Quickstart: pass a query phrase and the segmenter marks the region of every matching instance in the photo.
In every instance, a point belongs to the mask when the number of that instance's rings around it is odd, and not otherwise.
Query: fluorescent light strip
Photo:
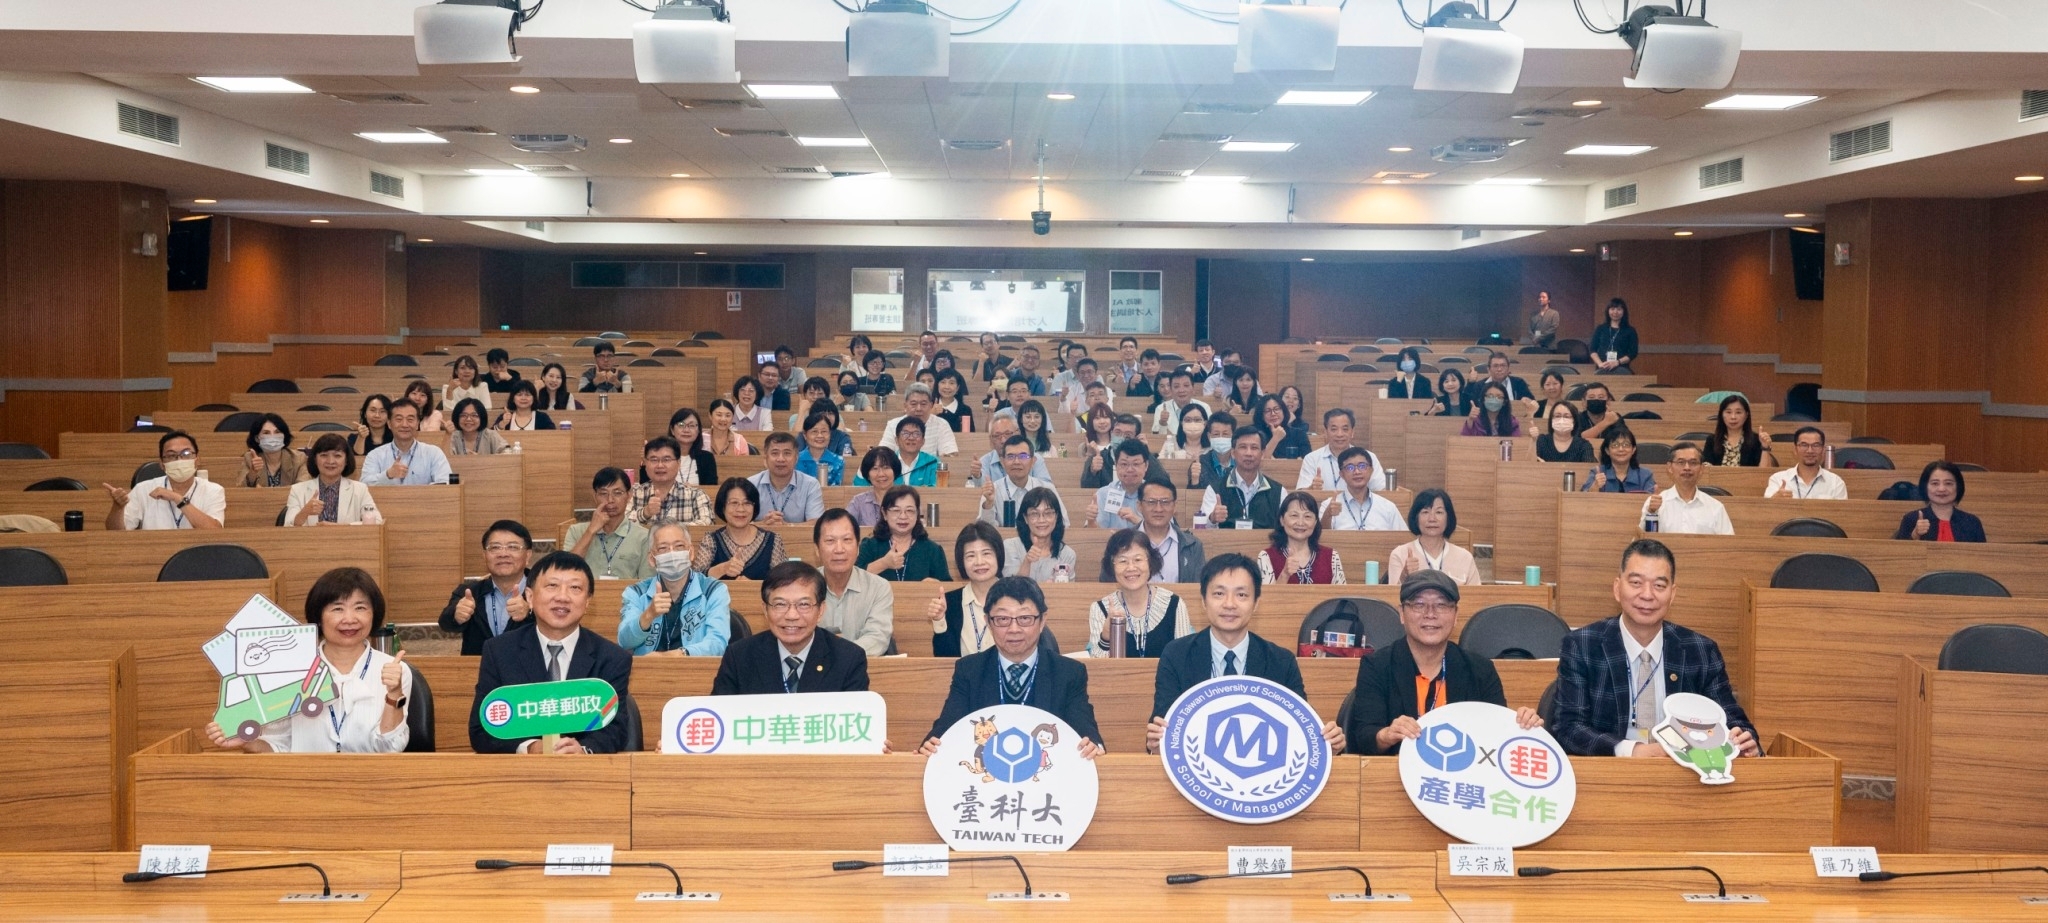
[[[1295,142],[1280,142],[1238,141],[1232,140],[1223,143],[1220,150],[1224,152],[1267,153],[1279,153],[1291,151],[1299,145]]]
[[[795,139],[801,146],[810,147],[823,147],[842,148],[865,147],[871,146],[869,140],[863,137],[800,136]]]
[[[1279,105],[1310,106],[1350,106],[1359,105],[1373,97],[1375,93],[1370,90],[1297,90],[1285,91],[1274,104]]]
[[[1656,149],[1653,145],[1612,145],[1588,144],[1566,151],[1566,155],[1589,156],[1633,156]]]
[[[1798,107],[1817,100],[1823,97],[1813,95],[1735,94],[1704,105],[1702,108],[1713,109],[1780,111]]]
[[[834,87],[828,84],[749,84],[745,86],[757,99],[772,100],[816,100],[839,99],[839,95]]]
[[[1242,183],[1248,178],[1241,175],[1192,175],[1185,178],[1187,182],[1196,183]]]
[[[469,168],[466,172],[472,175],[494,177],[531,177],[536,175],[522,169],[514,168]]]
[[[410,131],[408,132],[357,132],[357,136],[377,143],[396,144],[444,144],[449,143],[445,138],[426,132]]]
[[[191,78],[197,82],[226,92],[239,93],[305,94],[316,92],[310,88],[283,77],[248,77],[202,76]]]

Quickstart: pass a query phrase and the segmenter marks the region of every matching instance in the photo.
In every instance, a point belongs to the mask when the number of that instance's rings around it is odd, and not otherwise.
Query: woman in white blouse
[[[1430,488],[1416,495],[1408,516],[1409,527],[1416,540],[1397,547],[1391,552],[1388,567],[1388,583],[1398,585],[1406,573],[1427,568],[1442,571],[1462,585],[1475,585],[1480,582],[1475,560],[1471,552],[1448,541],[1456,528],[1455,509],[1448,494],[1440,489]]]
[[[354,472],[355,464],[346,439],[338,433],[324,433],[309,450],[316,475],[293,485],[287,498],[285,526],[380,524],[383,520],[366,485],[350,477]]]
[[[1114,532],[1106,546],[1103,561],[1105,580],[1116,583],[1116,590],[1090,606],[1090,635],[1085,654],[1091,657],[1113,657],[1110,638],[1112,620],[1121,620],[1125,626],[1122,657],[1158,658],[1170,641],[1192,633],[1194,629],[1185,604],[1177,595],[1151,582],[1164,564],[1160,554],[1140,529],[1132,528]]]
[[[994,525],[976,519],[963,527],[956,538],[954,560],[957,572],[966,581],[964,585],[935,597],[928,603],[926,614],[933,632],[933,657],[959,657],[978,653],[995,645],[995,634],[988,622],[985,601],[989,591],[1002,574],[1005,563],[1003,538]]]
[[[487,384],[481,379],[476,361],[468,354],[455,359],[453,366],[453,378],[441,388],[441,405],[443,409],[455,407],[463,400],[473,398],[483,403],[487,411],[491,403],[491,395]]]
[[[403,751],[410,739],[407,718],[412,677],[400,654],[397,658],[371,649],[368,640],[385,619],[385,599],[373,578],[361,568],[345,567],[328,571],[315,582],[307,595],[305,618],[319,630],[321,708],[294,708],[287,717],[266,725],[247,719],[231,732],[210,721],[205,732],[218,748],[255,753],[282,752],[311,753],[393,753]]]

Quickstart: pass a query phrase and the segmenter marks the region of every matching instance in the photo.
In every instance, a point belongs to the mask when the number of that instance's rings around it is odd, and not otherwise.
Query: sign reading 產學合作
[[[1269,823],[1289,818],[1313,803],[1328,781],[1333,751],[1321,735],[1323,722],[1305,700],[1280,683],[1252,676],[1225,676],[1198,683],[1182,694],[1165,715],[1161,755],[1170,783],[1193,804],[1213,817],[1241,823]]]
[[[926,760],[923,795],[928,816],[942,839],[954,850],[989,852],[1064,851],[1072,848],[1090,825],[1097,804],[1099,781],[1095,764],[1079,755],[1081,736],[1057,716],[1028,705],[1000,705],[972,712],[943,733],[939,750]]]
[[[663,709],[660,751],[665,754],[882,754],[887,721],[885,700],[878,693],[863,691],[793,695],[750,695],[679,697],[669,700]]]
[[[1402,745],[1398,763],[1404,789],[1422,815],[1445,833],[1469,843],[1520,847],[1539,842],[1557,831],[1568,818],[1575,801],[1576,782],[1572,767],[1554,738],[1542,728],[1520,729],[1513,711],[1490,703],[1462,702],[1438,707],[1419,719],[1421,736]]]
[[[480,722],[487,733],[498,739],[521,740],[553,734],[573,735],[603,729],[616,717],[619,703],[617,694],[610,684],[601,679],[586,678],[561,681],[503,686],[492,691],[478,705]]]

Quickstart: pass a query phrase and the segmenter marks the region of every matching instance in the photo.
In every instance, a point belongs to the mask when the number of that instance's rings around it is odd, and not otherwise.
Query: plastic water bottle
[[[1499,442],[1500,456],[1500,461],[1506,462],[1512,460],[1513,444],[1511,440],[1504,439]]]
[[[938,465],[935,482],[936,487],[941,488],[946,488],[950,486],[950,472],[948,464],[942,460]]]
[[[1647,533],[1657,533],[1659,530],[1659,513],[1652,511],[1645,515],[1643,523],[1643,531]]]
[[[512,447],[512,454],[518,455],[523,453],[523,443],[519,441],[515,441]]]
[[[863,433],[868,432],[869,426],[867,419],[863,418],[858,422],[858,430]]]

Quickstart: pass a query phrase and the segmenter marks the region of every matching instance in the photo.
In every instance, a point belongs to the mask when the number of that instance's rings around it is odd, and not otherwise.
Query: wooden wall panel
[[[1849,265],[1835,265],[1831,259],[1825,270],[1822,361],[1824,369],[1823,385],[1835,389],[1865,389],[1868,379],[1867,353],[1870,335],[1868,307],[1871,291],[1872,202],[1865,201],[1832,204],[1829,208],[1827,229],[1830,246],[1846,243],[1858,257]],[[1827,418],[1834,419],[1838,405],[1830,405]]]
[[[118,332],[122,318],[119,286],[112,281],[121,277],[124,251],[119,218],[120,186],[107,183],[8,181],[3,185],[6,222],[15,231],[6,238],[5,262],[10,266],[4,296],[6,341],[3,348],[9,378],[119,378],[120,354],[115,350],[73,348],[82,332]]]
[[[1987,245],[1988,207],[1984,200],[1946,199],[1886,199],[1873,202],[1872,241],[1866,258],[1870,260],[1868,387],[1878,389],[1980,390],[1984,385],[1986,300],[1989,265]]]
[[[1526,338],[1526,317],[1535,299],[1522,297],[1523,275],[1518,261],[1498,260],[1452,264],[1433,262],[1283,263],[1289,282],[1286,335],[1309,338],[1419,336],[1474,340],[1496,331],[1514,340]],[[1212,334],[1235,325],[1234,318],[1219,325],[1217,304],[1211,300]]]
[[[482,299],[482,251],[472,247],[433,247],[411,246],[406,253],[407,326],[414,329],[445,330],[477,330],[481,323]]]
[[[293,232],[278,225],[218,215],[213,222],[207,290],[168,294],[167,342],[171,351],[203,352],[212,350],[215,342],[264,343],[272,333],[295,331],[294,310],[297,301],[296,260],[298,250]]]
[[[1644,346],[1700,343],[1701,253],[1699,245],[1689,241],[1616,241],[1612,247],[1617,259],[1596,262],[1595,292],[1591,309],[1595,325],[1605,322],[1605,305],[1611,297],[1621,297],[1629,303],[1631,320]],[[1637,373],[1658,374],[1663,357],[1646,355],[1635,364]]]
[[[116,280],[102,278],[91,280],[94,285],[113,281],[119,286],[118,305],[119,378],[162,377],[167,371],[166,341],[167,252],[168,210],[164,191],[124,183],[117,186],[116,246],[119,274]],[[158,235],[159,244],[154,254],[142,254],[138,244],[145,233]],[[75,358],[81,349],[60,350],[64,358]],[[75,332],[79,330],[75,318],[67,318]]]
[[[718,330],[730,338],[773,344],[786,341],[801,352],[809,347],[815,297],[814,257],[807,254],[762,254],[743,257],[722,253],[703,258],[671,253],[583,254],[550,252],[493,253],[484,263],[485,279],[508,271],[517,283],[494,286],[482,300],[482,326],[486,329],[509,323],[516,329],[554,329],[595,332],[603,330]],[[725,289],[571,289],[570,263],[586,259],[676,259],[734,259],[782,262],[785,269],[785,287],[780,290],[745,290],[740,312],[727,311]]]
[[[297,267],[298,333],[319,335],[364,334],[396,334],[403,321],[402,286],[395,295],[400,299],[398,324],[387,311],[394,294],[390,287],[388,256],[404,257],[388,250],[393,231],[347,229],[335,230],[294,230],[300,241]]]
[[[1534,312],[1539,292],[1547,291],[1551,295],[1552,305],[1560,314],[1559,339],[1589,339],[1595,322],[1595,258],[1588,256],[1527,257],[1520,260],[1521,284],[1517,308],[1520,318],[1513,333],[1503,332],[1520,342],[1526,338],[1528,315]]]

